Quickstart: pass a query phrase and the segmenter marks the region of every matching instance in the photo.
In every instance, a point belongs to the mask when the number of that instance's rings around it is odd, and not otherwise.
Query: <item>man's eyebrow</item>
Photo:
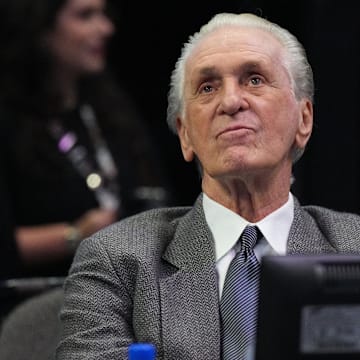
[[[194,74],[194,76],[191,81],[192,86],[196,87],[200,85],[201,83],[209,81],[213,81],[221,78],[221,74],[218,68],[214,66],[207,66],[205,67],[201,67],[196,70]]]
[[[219,69],[218,71],[216,67],[211,66],[209,67],[207,67],[201,68],[198,74],[201,77],[213,77],[219,74]]]
[[[249,61],[249,62],[244,63],[240,65],[239,66],[239,70],[246,72],[258,71],[263,68],[263,65],[261,63],[253,61]]]
[[[262,62],[256,61],[248,61],[241,64],[239,64],[237,68],[239,71],[246,72],[258,71],[264,68],[264,64]],[[208,67],[201,68],[198,73],[198,76],[203,77],[215,77],[220,74],[220,72],[216,67],[212,66],[206,66]]]

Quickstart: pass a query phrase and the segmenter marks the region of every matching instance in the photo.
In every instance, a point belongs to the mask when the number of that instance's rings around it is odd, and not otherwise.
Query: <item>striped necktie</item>
[[[254,253],[253,248],[260,233],[256,226],[247,226],[243,232],[236,246],[236,254],[229,267],[225,280],[220,306],[222,326],[221,330],[222,352],[222,360],[241,360],[245,359],[246,354],[256,335],[257,305],[259,278],[260,276],[260,265]]]

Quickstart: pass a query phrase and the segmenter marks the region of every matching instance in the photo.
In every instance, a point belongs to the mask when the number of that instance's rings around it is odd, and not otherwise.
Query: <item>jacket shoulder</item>
[[[159,208],[147,210],[125,218],[101,230],[97,233],[86,240],[92,243],[100,242],[108,251],[113,252],[123,251],[132,253],[137,252],[141,249],[156,249],[161,252],[172,239],[180,221],[191,209],[191,207],[168,207],[166,208]]]
[[[311,205],[301,207],[306,212],[312,217],[320,223],[324,222],[331,227],[340,227],[352,225],[360,228],[360,215],[354,213],[339,211],[324,207]]]
[[[338,211],[323,207],[310,205],[312,206],[303,206],[302,208],[309,216],[326,239],[337,249],[346,252],[360,252],[360,216],[354,213]]]

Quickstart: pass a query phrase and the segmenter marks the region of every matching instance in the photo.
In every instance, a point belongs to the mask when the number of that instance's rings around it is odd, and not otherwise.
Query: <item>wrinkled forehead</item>
[[[275,36],[265,30],[237,25],[224,25],[205,35],[196,45],[193,49],[188,59],[188,65],[194,64],[199,59],[204,59],[214,54],[232,54],[236,53],[240,54],[256,56],[269,58],[276,62],[284,62],[285,51],[283,46]]]

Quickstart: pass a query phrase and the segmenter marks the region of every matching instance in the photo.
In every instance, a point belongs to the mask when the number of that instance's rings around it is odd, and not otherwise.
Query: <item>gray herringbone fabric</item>
[[[123,220],[101,231],[81,243],[76,255],[65,286],[65,301],[61,317],[64,329],[57,353],[57,360],[127,360],[127,346],[133,342],[151,342],[157,346],[157,360],[217,360],[221,359],[219,300],[213,236],[206,222],[200,195],[193,207],[154,209]],[[295,198],[294,220],[289,233],[287,252],[309,254],[332,253],[360,253],[360,215],[336,212],[325,208],[310,206],[302,207]]]
[[[258,232],[256,226],[247,226],[243,232],[236,246],[236,254],[229,267],[225,280],[223,293],[220,306],[222,327],[221,331],[222,339],[222,356],[223,360],[240,360],[244,359],[249,345],[253,342],[256,334],[256,324],[257,306],[258,288],[260,269],[260,265],[253,250],[257,240]]]

